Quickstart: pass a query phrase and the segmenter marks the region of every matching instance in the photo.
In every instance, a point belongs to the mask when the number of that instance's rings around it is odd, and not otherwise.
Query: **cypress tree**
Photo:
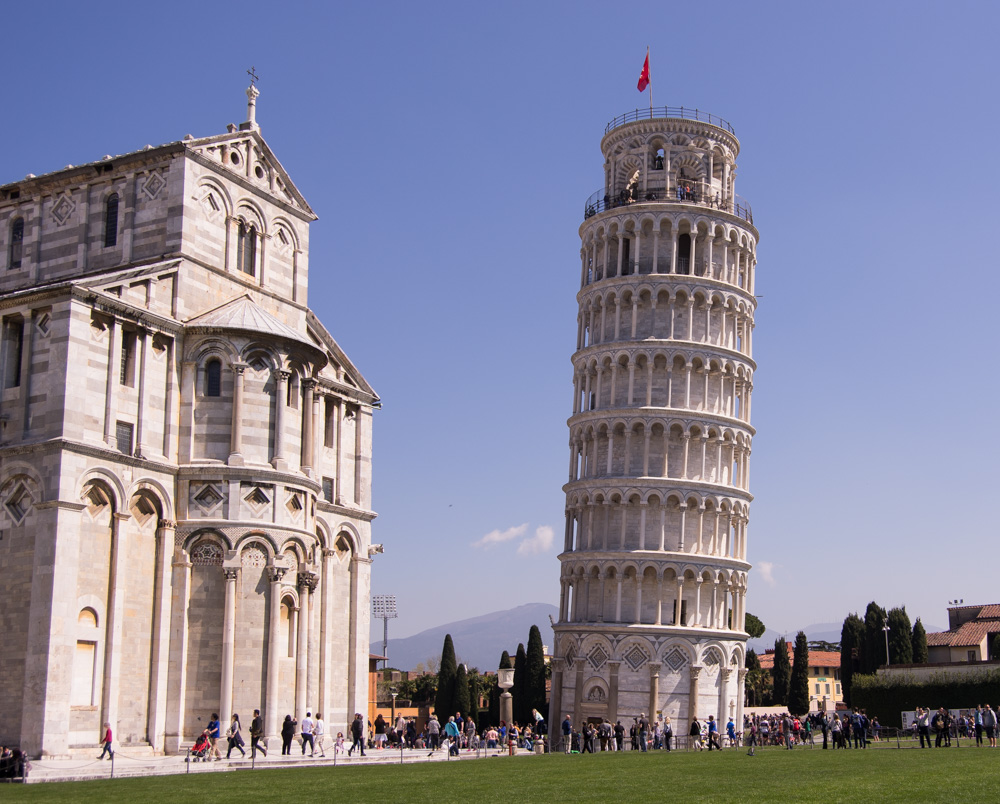
[[[480,688],[482,678],[476,670],[472,670],[468,675],[469,712],[468,717],[478,725],[480,710],[479,706]]]
[[[885,644],[886,640],[883,628],[886,622],[887,616],[886,611],[873,601],[868,604],[864,620],[865,631],[864,648],[862,655],[862,672],[866,674],[872,674],[881,666],[885,665],[887,661]]]
[[[466,717],[470,711],[469,680],[465,664],[459,664],[457,670],[454,687],[455,691],[452,712],[460,712]]]
[[[844,621],[841,634],[841,658],[840,675],[844,701],[849,707],[851,703],[850,692],[853,675],[860,670],[861,655],[865,636],[865,627],[863,622],[856,613],[851,613]]]
[[[457,666],[454,647],[451,635],[446,633],[443,647],[440,668],[439,667],[437,694],[435,700],[435,713],[439,721],[446,722],[449,715],[454,712],[455,684],[457,673]]]
[[[796,637],[794,648],[794,656],[790,679],[788,699],[788,708],[790,713],[796,715],[808,714],[810,701],[809,697],[808,678],[809,651],[807,638],[804,632],[800,631]]]
[[[773,681],[773,705],[788,705],[788,700],[791,671],[787,647],[784,637],[780,637],[775,641],[774,654],[774,659],[771,673]]]
[[[545,684],[546,686],[546,671],[544,657],[544,648],[539,628],[533,624],[530,629],[527,649],[526,664],[527,688],[526,686],[527,710],[528,716],[531,716],[532,709],[537,709],[543,716],[547,717]],[[530,723],[534,729],[534,722]]]
[[[513,695],[512,706],[512,716],[514,721],[521,725],[526,722],[525,715],[531,709],[525,710],[527,694],[526,651],[523,643],[519,642],[514,661],[514,685],[511,690]]]
[[[905,607],[890,609],[887,616],[890,629],[889,636],[889,648],[891,664],[908,664],[912,662],[913,653],[912,644],[912,630],[909,618],[905,611]]]
[[[928,650],[926,633],[919,616],[913,626],[911,638],[912,654],[912,661],[915,663],[926,663],[928,660]]]

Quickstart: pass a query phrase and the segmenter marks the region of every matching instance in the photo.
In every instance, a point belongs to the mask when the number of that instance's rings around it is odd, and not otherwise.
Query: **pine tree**
[[[454,647],[451,635],[446,633],[442,652],[440,668],[438,674],[438,681],[437,694],[435,700],[435,714],[442,723],[446,722],[449,715],[454,712],[455,682],[457,671],[457,666]]]
[[[889,648],[891,664],[911,664],[913,655],[912,642],[912,630],[910,621],[904,607],[890,609],[887,615],[889,627]]]
[[[872,674],[880,667],[887,663],[884,628],[887,617],[886,611],[873,601],[868,604],[864,620],[865,631],[864,648],[862,655],[862,672],[866,674]]]
[[[452,711],[461,713],[466,717],[470,711],[469,678],[465,664],[459,664],[457,670],[454,687],[454,697]]]
[[[861,655],[865,636],[865,624],[856,613],[851,613],[844,621],[841,634],[841,660],[840,669],[841,683],[844,701],[847,705],[851,705],[850,692],[853,675],[860,670]]]
[[[774,654],[774,659],[771,673],[773,681],[773,705],[788,705],[788,700],[791,671],[787,647],[784,637],[780,637],[775,641]]]
[[[926,633],[919,616],[913,626],[911,638],[912,652],[912,659],[913,663],[926,663],[928,660],[928,650]]]
[[[796,636],[793,662],[790,679],[788,699],[788,709],[791,714],[802,715],[809,713],[810,701],[808,684],[809,670],[809,653],[807,636],[801,630]]]
[[[766,627],[760,619],[748,611],[745,615],[744,631],[748,634],[750,638],[755,639],[760,638],[764,634]]]
[[[762,706],[765,674],[761,666],[759,658],[754,650],[750,649],[746,655],[745,664],[746,669],[745,684],[747,700],[750,706]]]
[[[543,716],[547,718],[546,699],[546,672],[544,656],[544,647],[538,625],[532,625],[529,634],[526,661],[526,674],[527,678],[526,695],[527,700],[526,705],[528,714],[530,717],[532,709],[537,709]],[[534,729],[534,722],[530,723]]]
[[[514,721],[522,726],[526,721],[526,713],[525,706],[527,702],[527,687],[526,654],[524,643],[519,642],[514,661],[514,685],[511,690],[513,695],[512,706],[512,716]]]

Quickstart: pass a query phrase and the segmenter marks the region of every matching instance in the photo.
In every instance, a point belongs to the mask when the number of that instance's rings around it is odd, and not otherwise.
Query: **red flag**
[[[637,87],[640,92],[644,91],[650,83],[649,64],[649,53],[647,49],[647,54],[644,63],[638,82]]]

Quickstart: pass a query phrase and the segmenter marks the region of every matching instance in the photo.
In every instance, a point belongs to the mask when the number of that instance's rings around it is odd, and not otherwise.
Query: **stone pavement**
[[[464,761],[507,756],[506,752],[480,750],[476,751],[462,750],[460,758],[449,757],[446,749],[431,752],[427,749],[413,750],[367,750],[364,757],[342,753],[335,758],[332,749],[327,751],[326,758],[303,756],[298,746],[293,744],[293,753],[289,756],[271,753],[265,758],[258,755],[256,763],[251,762],[248,750],[246,759],[235,756],[230,760],[187,762],[185,755],[129,757],[127,750],[117,750],[113,763],[107,760],[31,760],[27,783],[90,780],[116,778],[154,776],[190,773],[215,773],[239,770],[302,767],[339,767],[381,764],[404,764],[445,761]],[[518,749],[516,756],[526,756],[532,753]]]

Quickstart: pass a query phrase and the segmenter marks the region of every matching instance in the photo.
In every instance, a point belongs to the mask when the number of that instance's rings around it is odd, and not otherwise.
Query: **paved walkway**
[[[248,750],[246,759],[235,756],[230,760],[186,762],[185,756],[128,757],[127,748],[116,752],[114,762],[106,760],[31,760],[27,783],[102,779],[153,776],[192,773],[213,773],[255,769],[302,767],[336,767],[445,761],[456,761],[444,748],[433,752],[427,749],[413,750],[367,750],[365,756],[341,754],[334,758],[332,749],[327,751],[327,758],[305,756],[295,751],[289,756],[271,753],[265,758],[259,754],[255,763],[251,762]],[[463,750],[458,761],[465,761],[508,755],[495,751],[473,751]],[[518,749],[517,756],[528,756],[530,752]]]

